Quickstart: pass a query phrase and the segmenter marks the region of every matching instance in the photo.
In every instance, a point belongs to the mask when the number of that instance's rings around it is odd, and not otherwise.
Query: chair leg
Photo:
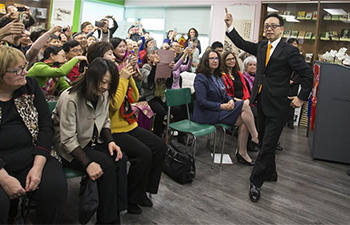
[[[192,154],[193,158],[195,158],[195,154],[196,144],[196,138],[197,137],[193,136],[193,140],[191,148],[192,148]]]
[[[225,127],[224,129],[223,127],[223,136],[222,149],[221,153],[220,168],[222,166],[223,158],[224,151],[225,145],[226,131]]]

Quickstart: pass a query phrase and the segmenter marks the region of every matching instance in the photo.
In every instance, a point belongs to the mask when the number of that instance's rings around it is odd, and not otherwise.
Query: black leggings
[[[115,141],[125,153],[131,163],[128,174],[128,202],[136,204],[142,204],[143,202],[146,191],[155,194],[157,193],[160,180],[167,147],[163,140],[151,132],[137,126],[135,129],[125,133],[114,133],[113,136]]]
[[[39,224],[57,224],[61,215],[66,200],[67,194],[67,184],[65,176],[61,165],[55,158],[49,157],[43,169],[41,181],[38,189],[33,192],[29,192],[27,195],[36,203],[35,214],[35,222]],[[0,224],[7,224],[7,219],[9,211],[11,201],[13,202],[18,201],[18,199],[10,200],[5,192],[0,185]],[[23,170],[14,172],[7,172],[12,176],[18,179],[23,187],[25,187],[25,183],[26,177],[32,166],[31,166]]]

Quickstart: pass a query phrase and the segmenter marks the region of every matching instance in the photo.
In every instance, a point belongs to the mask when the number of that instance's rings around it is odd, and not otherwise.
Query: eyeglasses
[[[23,71],[27,68],[28,64],[28,62],[26,62],[25,65],[17,70],[11,71],[5,71],[9,73],[14,73],[19,76],[23,74]]]
[[[81,49],[71,49],[71,52],[75,53],[84,51]]]
[[[270,24],[272,25],[266,24],[265,24],[263,28],[266,30],[268,30],[270,27],[273,31],[274,30],[278,27],[281,27],[281,25],[275,24]]]
[[[236,59],[234,58],[227,58],[226,61],[236,61]]]
[[[209,60],[212,61],[218,61],[220,59],[217,57],[210,57]]]

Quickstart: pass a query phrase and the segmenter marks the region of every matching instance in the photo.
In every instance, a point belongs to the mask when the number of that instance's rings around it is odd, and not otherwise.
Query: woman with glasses
[[[224,82],[225,87],[228,94],[230,96],[235,100],[233,101],[240,101],[244,100],[249,99],[250,95],[245,81],[239,67],[236,56],[233,52],[227,52],[223,53],[221,58],[223,62],[222,65],[222,78]]]
[[[66,54],[63,49],[59,47],[50,46],[45,49],[43,59],[39,62],[35,63],[28,72],[28,77],[34,77],[38,81],[39,85],[44,93],[46,97],[53,96],[59,96],[60,93],[69,87],[69,85],[63,76],[66,76],[79,61],[86,60],[86,56],[76,56],[67,62],[66,58]]]
[[[41,224],[55,224],[59,223],[59,219],[67,196],[67,188],[66,179],[63,173],[60,163],[54,158],[50,156],[53,132],[49,109],[42,92],[35,79],[27,77],[26,64],[26,59],[22,52],[15,48],[2,46],[0,52],[0,144],[0,224],[12,224],[14,218],[17,214],[17,210],[10,211],[10,206],[17,206],[20,198],[31,198],[36,203],[35,216],[36,223]]]
[[[193,114],[193,121],[206,124],[216,124],[221,123],[233,126],[239,126],[239,150],[236,155],[238,161],[248,165],[254,165],[254,161],[249,156],[247,152],[247,141],[249,133],[250,133],[252,137],[253,145],[257,146],[258,142],[258,134],[254,123],[254,119],[249,105],[249,101],[234,101],[232,97],[228,95],[222,78],[221,69],[221,60],[219,55],[216,51],[208,50],[203,55],[196,70],[197,74],[194,82],[194,86],[196,94],[196,101]]]

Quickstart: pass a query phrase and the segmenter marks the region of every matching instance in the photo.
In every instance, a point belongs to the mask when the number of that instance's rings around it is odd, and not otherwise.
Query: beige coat
[[[73,150],[79,146],[82,148],[86,147],[92,138],[94,126],[95,123],[98,131],[98,143],[102,143],[103,141],[100,136],[101,130],[104,128],[110,128],[110,121],[108,111],[109,104],[108,93],[107,91],[99,99],[95,110],[91,102],[76,93],[69,94],[68,89],[62,93],[53,112],[52,117],[54,124],[54,148],[62,157],[68,161],[72,161],[74,159],[70,154]]]

